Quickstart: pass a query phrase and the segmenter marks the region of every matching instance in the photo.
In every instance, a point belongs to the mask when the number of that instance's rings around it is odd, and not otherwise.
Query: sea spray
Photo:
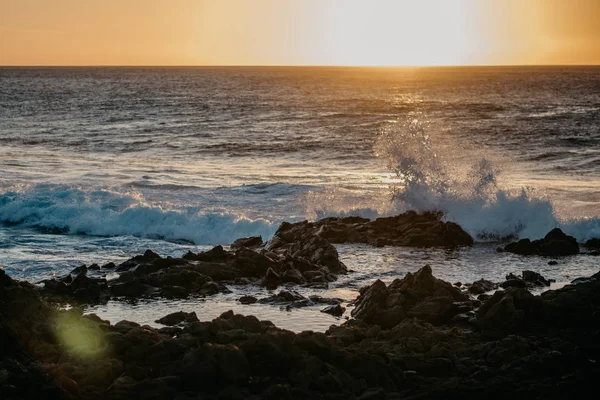
[[[183,240],[198,244],[229,244],[238,237],[260,235],[267,238],[273,234],[278,224],[264,219],[250,219],[242,215],[227,213],[212,212],[194,207],[171,209],[146,203],[139,193],[133,192],[122,193],[108,189],[87,189],[81,186],[69,185],[40,184],[27,186],[0,194],[0,222],[11,225],[19,225],[40,230],[45,232],[102,236],[115,236],[128,235],[140,237],[159,238],[167,240]]]
[[[557,226],[582,241],[600,234],[600,220],[596,218],[569,220],[558,218],[551,200],[531,187],[509,189],[502,184],[501,172],[497,165],[482,154],[465,155],[457,142],[454,146],[441,143],[448,138],[430,133],[434,127],[416,118],[410,118],[389,123],[379,134],[373,151],[391,172],[394,179],[387,179],[389,186],[387,191],[372,191],[369,201],[365,195],[349,194],[339,190],[329,190],[315,193],[311,192],[307,195],[308,215],[315,219],[330,216],[345,216],[356,215],[371,218],[396,214],[411,210],[420,211],[442,211],[446,220],[456,222],[479,241],[494,241],[517,237],[540,238]]]

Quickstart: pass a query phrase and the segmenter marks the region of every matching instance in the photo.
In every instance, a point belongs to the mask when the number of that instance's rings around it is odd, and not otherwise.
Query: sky
[[[376,66],[600,64],[600,0],[0,0],[0,65],[347,65]]]

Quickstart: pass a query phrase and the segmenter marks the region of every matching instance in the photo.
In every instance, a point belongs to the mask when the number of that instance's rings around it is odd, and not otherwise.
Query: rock
[[[509,287],[504,291],[497,292],[481,306],[477,312],[477,324],[485,330],[503,333],[504,332],[517,330],[526,327],[538,318],[542,306],[540,300],[524,288]]]
[[[253,296],[243,296],[239,298],[238,301],[243,304],[253,304],[257,302],[257,298]]]
[[[497,285],[490,281],[484,279],[480,279],[480,280],[474,282],[470,285],[468,289],[469,293],[476,295],[482,294],[488,292],[497,288]]]
[[[409,273],[402,279],[396,279],[388,286],[379,280],[369,287],[362,290],[355,303],[355,307],[351,313],[355,318],[371,324],[375,324],[387,329],[391,328],[407,318],[417,318],[434,323],[444,323],[450,321],[457,313],[465,312],[454,306],[454,303],[468,300],[468,296],[461,293],[459,289],[446,282],[433,277],[430,266],[425,266],[415,273]]]
[[[566,235],[559,228],[555,228],[546,235],[543,239],[531,241],[530,239],[522,239],[517,242],[511,243],[505,246],[504,251],[511,252],[516,254],[525,255],[556,256],[574,255],[579,253],[579,245],[574,237]]]
[[[266,273],[261,282],[261,284],[269,289],[272,289],[276,288],[281,280],[281,277],[271,268],[269,268]]]
[[[331,305],[320,311],[334,316],[340,317],[342,316],[346,309],[339,304],[335,305]]]
[[[451,285],[432,276],[429,268],[424,268],[388,285],[378,282],[361,290],[357,305],[372,321],[381,318],[387,328],[357,318],[332,326],[324,333],[306,331],[298,334],[278,328],[271,323],[228,311],[212,321],[193,321],[178,327],[156,329],[129,321],[112,324],[93,315],[83,316],[80,309],[62,310],[42,299],[34,285],[13,280],[0,269],[0,395],[8,400],[59,399],[171,399],[220,398],[368,399],[387,398],[427,399],[497,397],[560,399],[574,396],[585,398],[594,393],[598,367],[596,360],[600,352],[600,273],[536,297],[521,287],[497,292],[479,308],[474,319],[477,329],[472,326],[474,310],[479,304]],[[416,313],[438,318],[447,308],[451,311],[435,326],[421,319],[401,316]],[[298,297],[290,293],[280,296],[289,299]],[[133,280],[142,278],[132,273]]]
[[[471,236],[455,223],[442,221],[443,214],[430,212],[419,214],[411,211],[394,217],[379,218],[373,221],[358,217],[336,218],[327,218],[311,223],[306,221],[293,224],[283,223],[267,246],[268,250],[284,249],[291,244],[298,241],[302,237],[318,236],[332,243],[364,243],[380,247],[387,245],[398,246],[412,246],[421,247],[442,246],[446,247],[467,246],[474,244]]]
[[[526,288],[527,286],[526,282],[521,279],[509,279],[499,285],[504,289],[511,287],[522,288]]]
[[[591,249],[600,249],[600,238],[593,238],[588,240],[587,240],[584,245],[586,248]]]
[[[240,238],[234,241],[230,246],[231,249],[238,249],[242,247],[253,249],[262,246],[263,242],[262,237],[260,236],[254,236],[252,237]]]
[[[503,288],[513,287],[526,288],[532,288],[548,286],[555,280],[549,280],[545,279],[542,275],[538,273],[533,271],[526,270],[522,272],[520,277],[515,275],[511,273],[505,277],[507,280],[500,285]]]
[[[102,303],[108,301],[109,293],[106,279],[102,278],[91,278],[87,276],[88,268],[84,265],[76,268],[64,277],[41,281],[44,285],[42,293],[45,297],[54,296],[66,300],[71,300],[75,302],[88,303]]]
[[[168,326],[172,326],[183,323],[189,323],[199,321],[197,317],[195,312],[188,313],[181,311],[172,313],[155,321],[156,322]]]
[[[115,263],[111,262],[110,262],[106,264],[105,263],[102,267],[101,265],[101,269],[115,269],[117,267]]]
[[[135,298],[140,297],[149,291],[150,287],[144,284],[137,280],[133,280],[128,282],[116,283],[110,286],[110,291],[113,296],[126,297]]]
[[[296,302],[297,301],[306,300],[306,298],[298,293],[294,291],[290,291],[282,290],[276,295],[270,296],[270,297],[259,300],[260,303],[265,304],[271,304],[275,303],[276,304]]]

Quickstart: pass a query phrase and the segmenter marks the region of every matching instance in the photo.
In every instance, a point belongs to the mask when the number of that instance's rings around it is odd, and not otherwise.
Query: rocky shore
[[[93,314],[85,315],[79,306],[114,299],[203,297],[228,290],[228,286],[252,284],[271,289],[283,284],[289,289],[260,300],[248,295],[238,300],[243,303],[275,303],[295,307],[322,303],[324,312],[340,316],[344,311],[339,300],[313,296],[306,298],[288,288],[298,285],[321,288],[348,271],[331,242],[365,242],[380,246],[403,243],[451,247],[470,244],[473,240],[457,226],[442,222],[439,215],[407,213],[394,218],[370,221],[357,218],[327,219],[314,223],[282,224],[272,240],[264,244],[259,237],[236,240],[229,251],[220,246],[205,252],[187,254],[180,258],[163,258],[151,251],[119,264],[81,266],[64,276],[35,285],[14,280],[0,269],[0,398],[5,399],[313,399],[419,399],[512,398],[557,399],[576,396],[587,398],[596,392],[594,379],[600,374],[600,273],[573,281],[570,285],[535,296],[529,290],[549,287],[550,281],[534,271],[508,274],[503,282],[478,281],[468,284],[446,282],[433,276],[429,265],[386,284],[379,280],[361,289],[351,312],[353,318],[322,333],[307,331],[296,334],[255,318],[227,312],[212,321],[200,321],[195,313],[176,311],[155,321],[165,327],[155,328],[124,320],[113,324]],[[538,256],[558,247],[572,253],[573,242],[563,232],[553,231],[525,253]],[[523,244],[506,246],[506,251],[524,248]],[[106,277],[117,272],[116,280]]]
[[[472,298],[467,292],[434,277],[427,266],[387,285],[379,281],[362,290],[353,312],[355,318],[324,333],[304,332],[297,334],[277,328],[269,322],[228,312],[213,321],[200,321],[191,313],[176,312],[161,320],[168,327],[157,329],[127,321],[111,324],[94,315],[82,315],[81,309],[60,310],[43,300],[32,284],[14,281],[0,270],[0,393],[3,399],[132,399],[316,399],[457,398],[515,396],[519,398],[562,398],[596,392],[594,378],[600,375],[600,273],[557,290],[534,296],[525,288],[515,287],[497,291],[484,302]]]

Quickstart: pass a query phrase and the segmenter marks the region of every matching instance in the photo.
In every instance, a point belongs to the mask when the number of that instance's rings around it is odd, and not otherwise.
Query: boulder
[[[566,235],[561,229],[556,228],[552,230],[542,239],[532,241],[529,239],[522,239],[517,242],[513,242],[505,246],[504,251],[522,255],[558,256],[574,255],[579,253],[579,245],[574,237]]]
[[[346,309],[339,304],[335,304],[337,305],[331,305],[321,310],[321,312],[329,314],[337,317],[341,317],[344,313]]]
[[[231,249],[238,249],[243,247],[251,249],[253,249],[261,247],[263,243],[262,237],[260,236],[254,236],[252,237],[240,238],[234,241],[230,246]]]
[[[317,236],[322,238],[331,243],[364,243],[379,247],[388,245],[399,246],[431,247],[438,246],[448,247],[469,246],[473,244],[473,238],[458,225],[451,222],[445,222],[441,213],[428,212],[420,214],[412,211],[392,217],[386,217],[373,220],[357,217],[335,218],[326,218],[315,222],[283,223],[267,246],[269,250],[284,251],[293,243],[297,242],[302,238]]]
[[[449,283],[433,277],[431,268],[427,265],[415,273],[408,273],[404,278],[395,280],[388,286],[379,280],[370,286],[361,290],[351,314],[356,318],[370,324],[375,324],[387,329],[391,328],[406,318],[417,318],[436,324],[441,324],[450,321],[455,315],[465,311],[454,305],[455,302],[468,301],[468,296]]]
[[[190,312],[188,313],[181,311],[172,313],[155,321],[156,322],[168,326],[172,326],[177,325],[183,323],[189,323],[199,321],[197,317],[195,312]]]

